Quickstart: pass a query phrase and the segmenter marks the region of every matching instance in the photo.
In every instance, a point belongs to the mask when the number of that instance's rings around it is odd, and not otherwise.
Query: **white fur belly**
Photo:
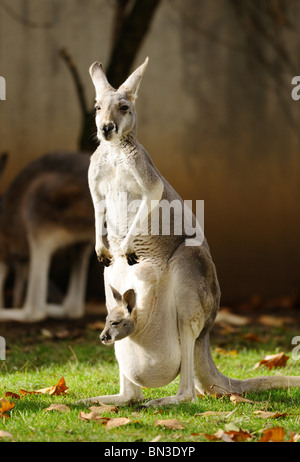
[[[150,388],[162,387],[168,384],[176,378],[180,371],[181,355],[179,342],[175,342],[171,345],[166,345],[162,342],[158,349],[153,345],[149,352],[134,342],[129,337],[115,343],[115,351],[120,369],[127,378],[138,386]]]

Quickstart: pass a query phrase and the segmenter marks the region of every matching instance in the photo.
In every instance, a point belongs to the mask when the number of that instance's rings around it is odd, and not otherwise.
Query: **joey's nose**
[[[115,129],[115,124],[111,122],[107,122],[109,123],[103,123],[100,128],[103,133],[105,137],[108,137],[111,132]]]

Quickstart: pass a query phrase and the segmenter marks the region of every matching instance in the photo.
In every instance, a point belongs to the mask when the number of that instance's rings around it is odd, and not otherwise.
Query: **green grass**
[[[13,399],[15,406],[9,413],[10,417],[0,420],[0,430],[5,430],[13,435],[14,442],[148,442],[160,434],[160,442],[193,442],[208,441],[203,434],[213,434],[219,429],[241,428],[251,433],[253,441],[258,441],[264,429],[279,426],[285,429],[285,441],[289,441],[292,433],[300,433],[300,390],[296,389],[266,391],[259,393],[249,393],[245,396],[256,404],[242,403],[238,405],[233,404],[227,395],[223,398],[207,397],[199,397],[196,403],[186,403],[159,409],[135,410],[135,406],[119,407],[118,414],[108,413],[107,417],[127,417],[131,419],[131,423],[125,426],[108,430],[105,426],[93,421],[82,421],[78,416],[80,411],[88,411],[87,407],[74,404],[78,399],[95,395],[119,393],[118,366],[115,360],[113,349],[102,346],[98,339],[98,333],[85,328],[76,339],[53,340],[45,339],[41,334],[41,326],[34,326],[21,336],[19,327],[14,336],[14,325],[10,325],[6,361],[0,361],[0,397],[4,397],[6,391],[18,393],[19,389],[33,390],[54,385],[63,375],[69,390],[65,396],[27,395],[18,400]],[[222,372],[228,376],[242,378],[279,373],[283,375],[300,375],[300,361],[296,361],[291,358],[291,339],[298,334],[295,329],[265,329],[257,327],[256,332],[268,339],[263,343],[249,343],[244,338],[245,330],[240,330],[233,334],[221,335],[217,332],[212,336],[212,349],[215,361]],[[272,354],[284,350],[290,357],[285,368],[269,371],[265,366],[253,371],[253,366],[267,354]],[[178,379],[162,389],[143,389],[146,400],[175,394],[179,383]],[[154,426],[155,419],[177,419],[186,427],[182,430],[175,430]],[[286,417],[278,419],[262,419],[255,416],[254,410],[261,410],[287,413]],[[71,408],[69,413],[61,413],[57,411],[48,412],[44,410],[52,403],[65,403]],[[228,417],[219,416],[203,417],[196,414],[207,411],[231,411]],[[229,351],[235,349],[239,352],[236,356],[225,355],[215,352],[216,345]],[[1,441],[12,441],[9,437]]]

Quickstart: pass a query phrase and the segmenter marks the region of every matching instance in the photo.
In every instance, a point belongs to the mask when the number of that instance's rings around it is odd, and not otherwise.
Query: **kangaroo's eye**
[[[129,108],[129,106],[125,105],[124,105],[120,108],[122,110],[120,111],[127,112]]]
[[[96,111],[100,111],[101,110],[101,106],[98,105],[94,108],[96,108]]]
[[[112,326],[116,326],[120,324],[120,322],[112,322],[111,324]]]

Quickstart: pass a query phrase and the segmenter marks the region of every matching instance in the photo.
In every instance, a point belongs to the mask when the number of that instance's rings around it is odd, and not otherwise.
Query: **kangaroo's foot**
[[[12,309],[0,309],[0,321],[5,321],[28,322],[38,322],[44,320],[46,317],[46,313],[42,311],[38,312],[24,308],[18,309],[14,308]]]
[[[197,398],[193,395],[173,395],[175,396],[170,396],[168,397],[151,400],[144,404],[143,405],[142,407],[147,407],[145,408],[152,407],[158,407],[168,405],[178,404],[182,402],[195,402]]]
[[[117,394],[119,395],[110,395],[87,398],[87,399],[78,400],[75,404],[81,404],[88,405],[96,403],[108,404],[121,405],[125,405],[131,403],[135,403],[139,402],[143,399],[143,395],[142,397],[129,397],[125,395]]]

